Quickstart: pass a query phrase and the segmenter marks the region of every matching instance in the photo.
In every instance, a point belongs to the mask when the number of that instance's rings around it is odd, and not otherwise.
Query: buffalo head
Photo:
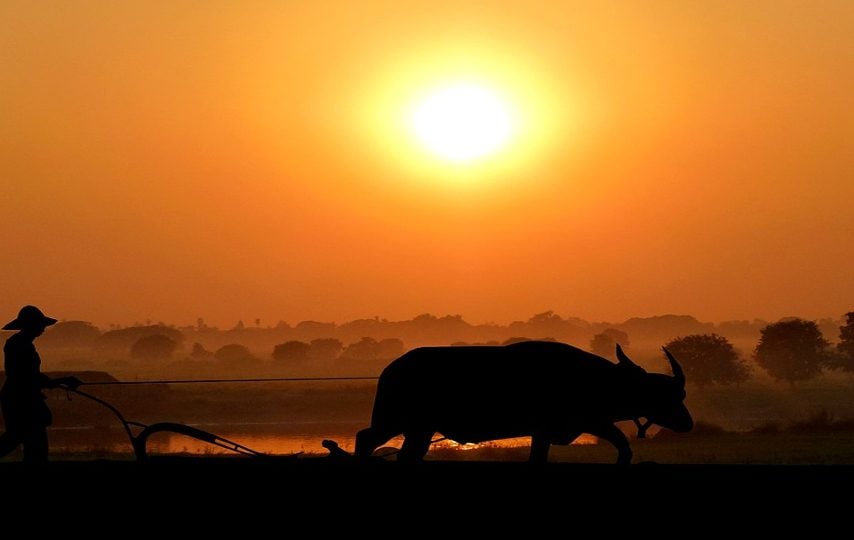
[[[637,417],[646,417],[649,423],[653,423],[676,432],[687,432],[693,428],[693,420],[684,402],[686,396],[685,387],[685,375],[677,360],[665,347],[663,351],[669,361],[673,376],[647,372],[627,357],[618,344],[616,350],[620,366],[630,371],[637,377],[633,379],[638,382],[637,393]]]

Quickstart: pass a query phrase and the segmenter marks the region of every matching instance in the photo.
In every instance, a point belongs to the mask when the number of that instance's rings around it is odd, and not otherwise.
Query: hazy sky
[[[261,318],[263,324],[311,319],[340,321],[360,317],[408,318],[423,312],[460,314],[474,322],[515,320],[549,309],[598,321],[667,313],[687,313],[706,319],[840,316],[854,307],[854,1],[833,1],[483,2],[374,0],[326,2],[66,1],[3,0],[0,6],[0,315],[11,319],[23,303],[36,303],[56,317],[108,324],[150,319],[189,324],[200,316],[220,326]],[[476,80],[506,97],[525,122],[504,152],[478,164],[448,166],[425,154],[401,127],[409,102],[431,89],[457,79]]]

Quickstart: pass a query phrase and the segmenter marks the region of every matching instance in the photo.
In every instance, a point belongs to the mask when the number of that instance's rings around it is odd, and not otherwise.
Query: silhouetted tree
[[[817,375],[829,364],[828,343],[823,337],[816,323],[798,318],[793,318],[770,324],[762,329],[760,340],[754,352],[754,357],[758,364],[776,379],[785,380],[791,383],[811,378]]]
[[[336,323],[326,323],[314,321],[301,321],[296,325],[295,329],[300,338],[305,339],[314,339],[332,335],[336,329]]]
[[[379,350],[379,343],[374,339],[370,337],[364,337],[359,341],[351,344],[345,347],[341,355],[341,359],[360,361],[374,360],[378,358]]]
[[[531,324],[547,325],[550,324],[559,324],[564,322],[564,320],[552,310],[536,314],[531,317],[528,322]]]
[[[340,340],[332,338],[319,338],[311,341],[310,343],[309,358],[316,361],[331,361],[337,359],[343,349],[343,344]]]
[[[714,324],[701,322],[692,316],[670,314],[666,315],[638,318],[631,318],[620,324],[620,328],[633,336],[643,336],[644,339],[665,342],[674,336],[700,334],[712,332],[715,330]]]
[[[218,349],[214,354],[216,360],[227,363],[237,363],[245,361],[251,361],[255,359],[247,347],[239,344],[228,344]]]
[[[589,324],[576,318],[564,319],[551,310],[534,315],[526,321],[514,321],[506,328],[511,336],[520,336],[529,335],[542,336],[546,335],[554,336],[569,342],[576,342],[583,335],[587,335]]]
[[[377,345],[377,357],[381,359],[394,359],[400,356],[404,353],[404,344],[402,340],[395,338],[381,339]]]
[[[162,334],[157,334],[143,337],[138,340],[132,345],[130,353],[132,358],[143,360],[155,360],[166,359],[170,357],[178,346],[178,342]]]
[[[590,349],[593,353],[606,358],[615,356],[616,345],[619,344],[624,348],[629,347],[629,338],[627,333],[621,330],[613,328],[608,328],[599,333],[594,335],[590,343]]]
[[[291,361],[303,361],[307,359],[309,354],[310,346],[309,344],[301,341],[292,340],[275,346],[272,355],[273,359],[280,362]]]
[[[205,360],[209,359],[213,357],[213,353],[209,351],[200,343],[197,342],[193,344],[191,351],[190,356],[193,360]]]
[[[107,353],[118,353],[127,354],[132,346],[142,338],[155,335],[163,335],[178,343],[182,342],[183,338],[183,334],[176,329],[160,324],[149,326],[136,326],[108,331],[101,335],[97,340],[94,346],[97,350]]]
[[[837,356],[834,361],[834,367],[850,372],[854,372],[854,312],[848,312],[845,316],[846,318],[845,325],[839,328],[840,333],[839,335],[840,341],[837,345]]]
[[[715,383],[723,385],[742,382],[748,379],[750,370],[748,365],[740,356],[733,346],[725,337],[713,333],[711,334],[697,334],[677,338],[668,343],[666,347],[678,360],[684,369],[688,382],[702,387]]]
[[[44,334],[40,339],[40,347],[57,347],[80,348],[91,347],[100,336],[101,334],[100,330],[89,322],[79,321],[64,321],[47,328]]]

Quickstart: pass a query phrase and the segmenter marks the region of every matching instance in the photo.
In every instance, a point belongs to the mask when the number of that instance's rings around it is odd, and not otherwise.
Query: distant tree
[[[98,338],[94,346],[98,350],[105,353],[118,353],[127,354],[130,350],[132,346],[142,338],[155,335],[163,335],[176,342],[181,343],[183,339],[183,334],[176,329],[168,327],[161,324],[148,326],[136,326],[112,330],[104,333]]]
[[[296,325],[295,329],[298,335],[303,339],[313,339],[320,338],[334,334],[336,327],[336,323],[326,323],[314,321],[301,321]]]
[[[331,361],[337,359],[343,349],[343,344],[340,340],[332,338],[319,338],[311,341],[310,343],[309,358],[316,361]]]
[[[526,321],[515,321],[506,327],[509,336],[524,336],[528,335],[539,336],[552,336],[568,342],[577,342],[580,336],[587,335],[589,324],[576,318],[564,319],[553,311],[549,310],[544,312],[535,314]]]
[[[238,344],[228,344],[218,349],[214,354],[214,358],[218,361],[226,363],[237,363],[254,360],[254,357],[246,346]]]
[[[345,360],[364,361],[374,360],[378,358],[379,352],[379,343],[374,339],[370,337],[363,337],[360,341],[352,343],[344,348],[340,358]]]
[[[162,334],[156,334],[154,335],[146,336],[139,339],[132,345],[130,353],[132,358],[151,361],[170,358],[178,346],[178,342]]]
[[[209,351],[200,343],[197,342],[193,344],[190,355],[190,358],[194,360],[206,360],[212,357],[214,355]]]
[[[840,333],[839,335],[840,341],[837,345],[837,356],[834,362],[834,367],[850,372],[854,372],[854,312],[848,312],[845,316],[846,318],[845,325],[839,328]]]
[[[561,324],[565,321],[552,310],[550,310],[545,312],[536,314],[531,317],[528,321],[531,324],[540,325],[557,324]]]
[[[597,334],[593,338],[590,343],[590,349],[593,353],[607,358],[615,356],[616,345],[619,344],[625,348],[629,346],[629,338],[627,333],[621,330],[612,328],[608,328]]]
[[[381,339],[377,345],[377,357],[381,359],[394,359],[400,356],[404,353],[404,344],[402,340],[395,338]]]
[[[678,360],[685,372],[687,381],[701,387],[715,383],[723,385],[742,382],[748,379],[750,370],[748,365],[740,356],[733,346],[725,337],[713,333],[711,334],[696,334],[677,338],[669,342],[666,347]]]
[[[57,323],[53,326],[47,328],[44,335],[39,342],[42,347],[57,347],[78,348],[91,347],[100,336],[101,334],[100,330],[89,322],[79,321],[63,321]]]
[[[798,318],[792,318],[768,325],[761,330],[760,340],[754,352],[754,357],[757,363],[776,379],[785,380],[793,384],[797,381],[805,380],[817,376],[829,363],[830,357],[828,353],[829,344],[823,337],[816,323]]]
[[[297,362],[307,360],[311,346],[306,342],[292,340],[275,346],[272,355],[273,359],[279,362]]]

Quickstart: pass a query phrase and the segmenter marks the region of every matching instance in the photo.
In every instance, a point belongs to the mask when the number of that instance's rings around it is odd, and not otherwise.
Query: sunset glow
[[[814,5],[790,0],[731,3],[656,2],[650,5],[564,1],[463,3],[440,0],[410,2],[405,9],[392,0],[227,3],[212,10],[202,4],[153,1],[51,3],[7,0],[0,9],[0,223],[5,238],[0,301],[8,314],[32,302],[60,317],[123,325],[147,320],[226,327],[260,318],[261,326],[382,317],[401,321],[424,313],[461,315],[471,322],[510,323],[547,310],[601,322],[676,312],[712,321],[840,316],[854,295],[850,238],[854,222],[846,202],[854,199],[854,153],[850,152],[854,75],[846,53],[854,48],[854,2],[837,0]]]
[[[493,92],[480,86],[469,84],[457,84],[441,88],[429,94],[414,108],[410,119],[413,132],[426,149],[443,159],[458,162],[466,162],[485,157],[500,150],[507,144],[513,133],[511,115],[506,104]]]

